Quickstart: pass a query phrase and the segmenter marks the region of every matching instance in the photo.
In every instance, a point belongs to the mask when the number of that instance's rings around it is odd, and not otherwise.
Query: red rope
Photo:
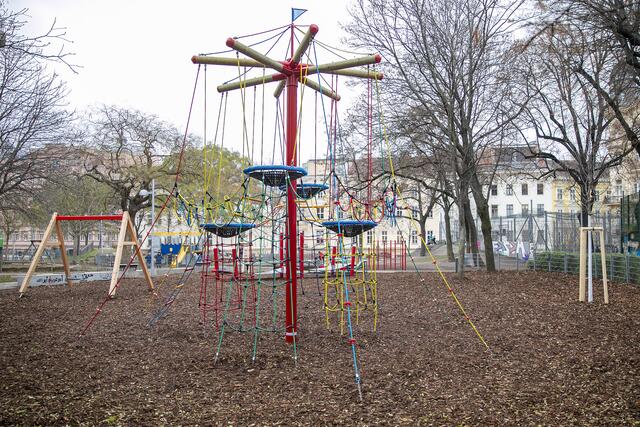
[[[88,329],[93,323],[107,303],[119,287],[126,273],[130,267],[133,261],[140,251],[140,247],[145,243],[160,217],[170,201],[175,196],[173,192],[171,192],[164,202],[146,234],[140,242],[135,254],[131,257],[128,262],[112,290],[110,290],[105,298],[98,307],[81,332],[79,336],[83,336]],[[189,111],[178,162],[176,168],[176,176],[174,184],[174,188],[177,186],[184,154],[193,107],[200,71],[200,66],[198,66]]]

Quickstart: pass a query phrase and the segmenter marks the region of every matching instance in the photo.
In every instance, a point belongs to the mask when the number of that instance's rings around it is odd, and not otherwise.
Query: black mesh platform
[[[279,165],[272,165],[270,166],[254,166],[244,169],[244,173],[250,177],[262,181],[266,186],[277,187],[282,187],[287,185],[291,181],[307,175],[306,170],[300,167]]]
[[[220,224],[211,223],[207,224],[202,224],[199,226],[206,231],[214,234],[223,238],[227,238],[236,236],[246,231],[255,227],[255,225],[250,223],[234,223]]]
[[[337,221],[331,221],[323,222],[322,225],[328,229],[337,233],[341,233],[346,237],[354,237],[374,228],[378,224],[373,221],[344,220],[339,220]]]

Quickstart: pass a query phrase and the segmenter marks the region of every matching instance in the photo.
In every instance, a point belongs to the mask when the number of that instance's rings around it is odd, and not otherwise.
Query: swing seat
[[[276,165],[259,165],[246,168],[243,173],[250,177],[262,181],[266,186],[275,187],[285,187],[290,181],[295,180],[307,175],[306,169],[294,166]]]
[[[312,198],[323,191],[327,190],[329,188],[326,184],[308,183],[298,183],[296,186],[296,195],[298,199],[308,200]],[[286,192],[287,186],[285,185],[279,188],[284,192]]]
[[[377,226],[376,222],[368,220],[367,221],[351,220],[338,220],[336,221],[327,221],[322,223],[321,225],[328,229],[337,233],[341,233],[346,237],[354,237],[372,229]]]
[[[255,224],[249,223],[233,223],[221,224],[210,223],[206,224],[202,224],[199,226],[205,230],[205,231],[210,232],[220,237],[225,238],[233,237],[238,235],[248,230],[255,228]]]

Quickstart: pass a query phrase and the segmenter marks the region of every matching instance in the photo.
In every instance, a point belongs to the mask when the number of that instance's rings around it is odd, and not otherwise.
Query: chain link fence
[[[579,274],[580,221],[579,213],[554,212],[539,212],[534,214],[492,218],[492,240],[497,270],[528,270]],[[594,233],[592,245],[592,269],[594,278],[602,278],[602,269],[601,265],[602,249],[605,251],[606,273],[609,279],[617,282],[640,283],[640,231],[637,227],[640,223],[640,202],[638,194],[622,197],[619,212],[595,213],[591,218],[591,226],[604,228],[604,242]],[[484,252],[483,242],[479,222],[477,222],[479,252]]]

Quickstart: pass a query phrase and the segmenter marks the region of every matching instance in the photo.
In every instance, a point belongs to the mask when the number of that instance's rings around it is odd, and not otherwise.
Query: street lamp
[[[145,197],[151,195],[151,222],[150,226],[153,225],[153,221],[155,220],[155,179],[152,179],[151,184],[152,185],[151,192],[143,188],[139,193],[139,195]],[[151,233],[150,238],[150,263],[151,277],[155,276],[155,260],[154,241],[154,237]]]

